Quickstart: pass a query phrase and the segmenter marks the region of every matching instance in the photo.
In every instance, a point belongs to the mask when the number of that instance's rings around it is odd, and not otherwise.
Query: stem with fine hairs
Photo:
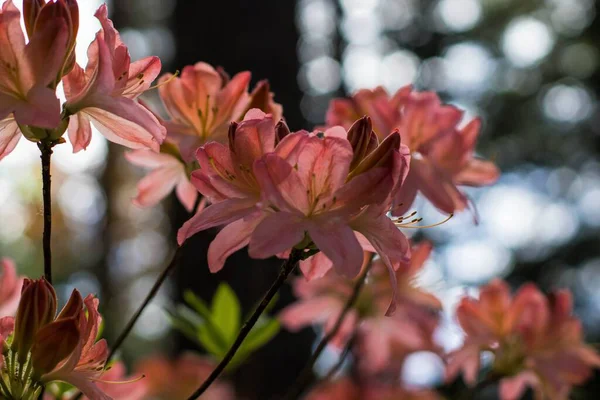
[[[199,398],[211,385],[219,376],[233,358],[245,339],[275,295],[283,285],[300,260],[308,255],[302,251],[294,248],[291,253],[288,259],[284,261],[279,274],[275,281],[264,296],[259,305],[254,312],[244,324],[241,329],[236,339],[224,357],[210,375],[192,395],[187,400],[193,400]]]
[[[333,327],[323,338],[319,343],[309,361],[302,370],[294,383],[287,392],[283,399],[288,400],[296,399],[306,385],[309,383],[313,369],[315,363],[327,345],[335,336],[341,327],[344,320],[348,313],[354,305],[364,284],[367,275],[371,267],[372,263],[369,263],[357,278],[352,292]]]

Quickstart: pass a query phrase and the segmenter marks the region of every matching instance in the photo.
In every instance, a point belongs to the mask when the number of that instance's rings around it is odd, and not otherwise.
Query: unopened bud
[[[228,135],[228,139],[229,147],[232,152],[235,152],[234,146],[235,140],[236,131],[238,127],[238,123],[234,121],[233,120],[229,126]]]
[[[45,0],[23,0],[23,16],[27,34],[30,39],[32,37],[36,20],[41,10],[45,4]]]
[[[353,158],[349,169],[352,170],[370,153],[378,146],[378,140],[377,136],[373,130],[371,118],[367,116],[364,116],[356,121],[350,128],[348,131],[348,138],[353,150]]]
[[[290,134],[290,130],[289,128],[283,119],[276,124],[275,129],[276,136],[275,137],[276,144],[283,140],[286,136]]]
[[[43,278],[36,280],[25,279],[23,286],[21,298],[17,311],[12,349],[18,353],[20,362],[25,362],[29,351],[33,344],[35,336],[40,329],[51,322],[55,318],[57,307],[57,303],[56,294],[52,286]]]
[[[401,141],[400,134],[396,131],[390,135],[374,150],[369,153],[351,172],[347,180],[349,180],[358,175],[374,168],[383,167],[393,167],[394,156],[399,150]]]

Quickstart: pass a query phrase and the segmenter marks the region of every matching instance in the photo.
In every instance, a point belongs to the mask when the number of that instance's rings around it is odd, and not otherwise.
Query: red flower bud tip
[[[55,318],[57,307],[57,301],[56,294],[52,286],[43,278],[36,280],[25,279],[23,286],[20,304],[17,310],[17,315],[15,321],[15,328],[12,349],[18,353],[19,361],[23,363],[26,361],[29,351],[33,344],[35,336],[40,329],[51,322]]]

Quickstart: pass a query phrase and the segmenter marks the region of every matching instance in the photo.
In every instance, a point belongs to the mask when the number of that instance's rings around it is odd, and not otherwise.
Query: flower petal
[[[300,242],[304,239],[305,225],[302,220],[298,215],[286,212],[279,212],[269,214],[260,222],[252,234],[249,244],[248,252],[251,258],[263,259],[288,250]]]
[[[227,258],[236,251],[244,247],[249,243],[251,235],[256,227],[262,221],[262,214],[245,218],[233,222],[223,228],[211,243],[208,250],[208,263],[210,271],[214,273],[222,269]]]

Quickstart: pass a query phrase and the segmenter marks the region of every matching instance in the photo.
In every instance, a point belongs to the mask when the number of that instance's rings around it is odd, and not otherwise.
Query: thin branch
[[[52,219],[51,188],[51,156],[53,152],[52,148],[54,144],[50,141],[45,140],[37,143],[41,153],[42,181],[43,207],[43,227],[44,225],[43,238],[44,268],[44,278],[52,285],[52,265],[51,242]]]
[[[245,339],[275,295],[283,285],[290,274],[295,268],[299,261],[307,256],[307,253],[303,253],[302,250],[293,249],[288,259],[283,264],[277,278],[267,292],[254,312],[244,324],[241,329],[236,339],[224,357],[210,375],[192,395],[187,400],[193,400],[199,398],[211,385],[219,376],[233,358]]]
[[[184,246],[179,246],[170,262],[157,279],[145,299],[131,318],[124,329],[118,337],[112,347],[107,359],[107,365],[111,360],[120,347],[131,331],[144,310],[155,296],[167,277],[176,266],[178,264],[183,252],[182,250]]]
[[[355,341],[356,337],[356,333],[355,331],[347,342],[340,356],[338,361],[336,363],[321,380],[322,382],[326,382],[332,379],[342,366],[350,353],[352,347]]]
[[[284,397],[284,399],[296,399],[303,389],[309,382],[313,371],[313,366],[329,342],[335,337],[348,313],[354,305],[359,295],[372,264],[370,262],[363,270],[355,282],[351,296],[349,297],[334,326],[323,338],[318,345],[310,359],[303,369],[294,383],[290,388]]]

